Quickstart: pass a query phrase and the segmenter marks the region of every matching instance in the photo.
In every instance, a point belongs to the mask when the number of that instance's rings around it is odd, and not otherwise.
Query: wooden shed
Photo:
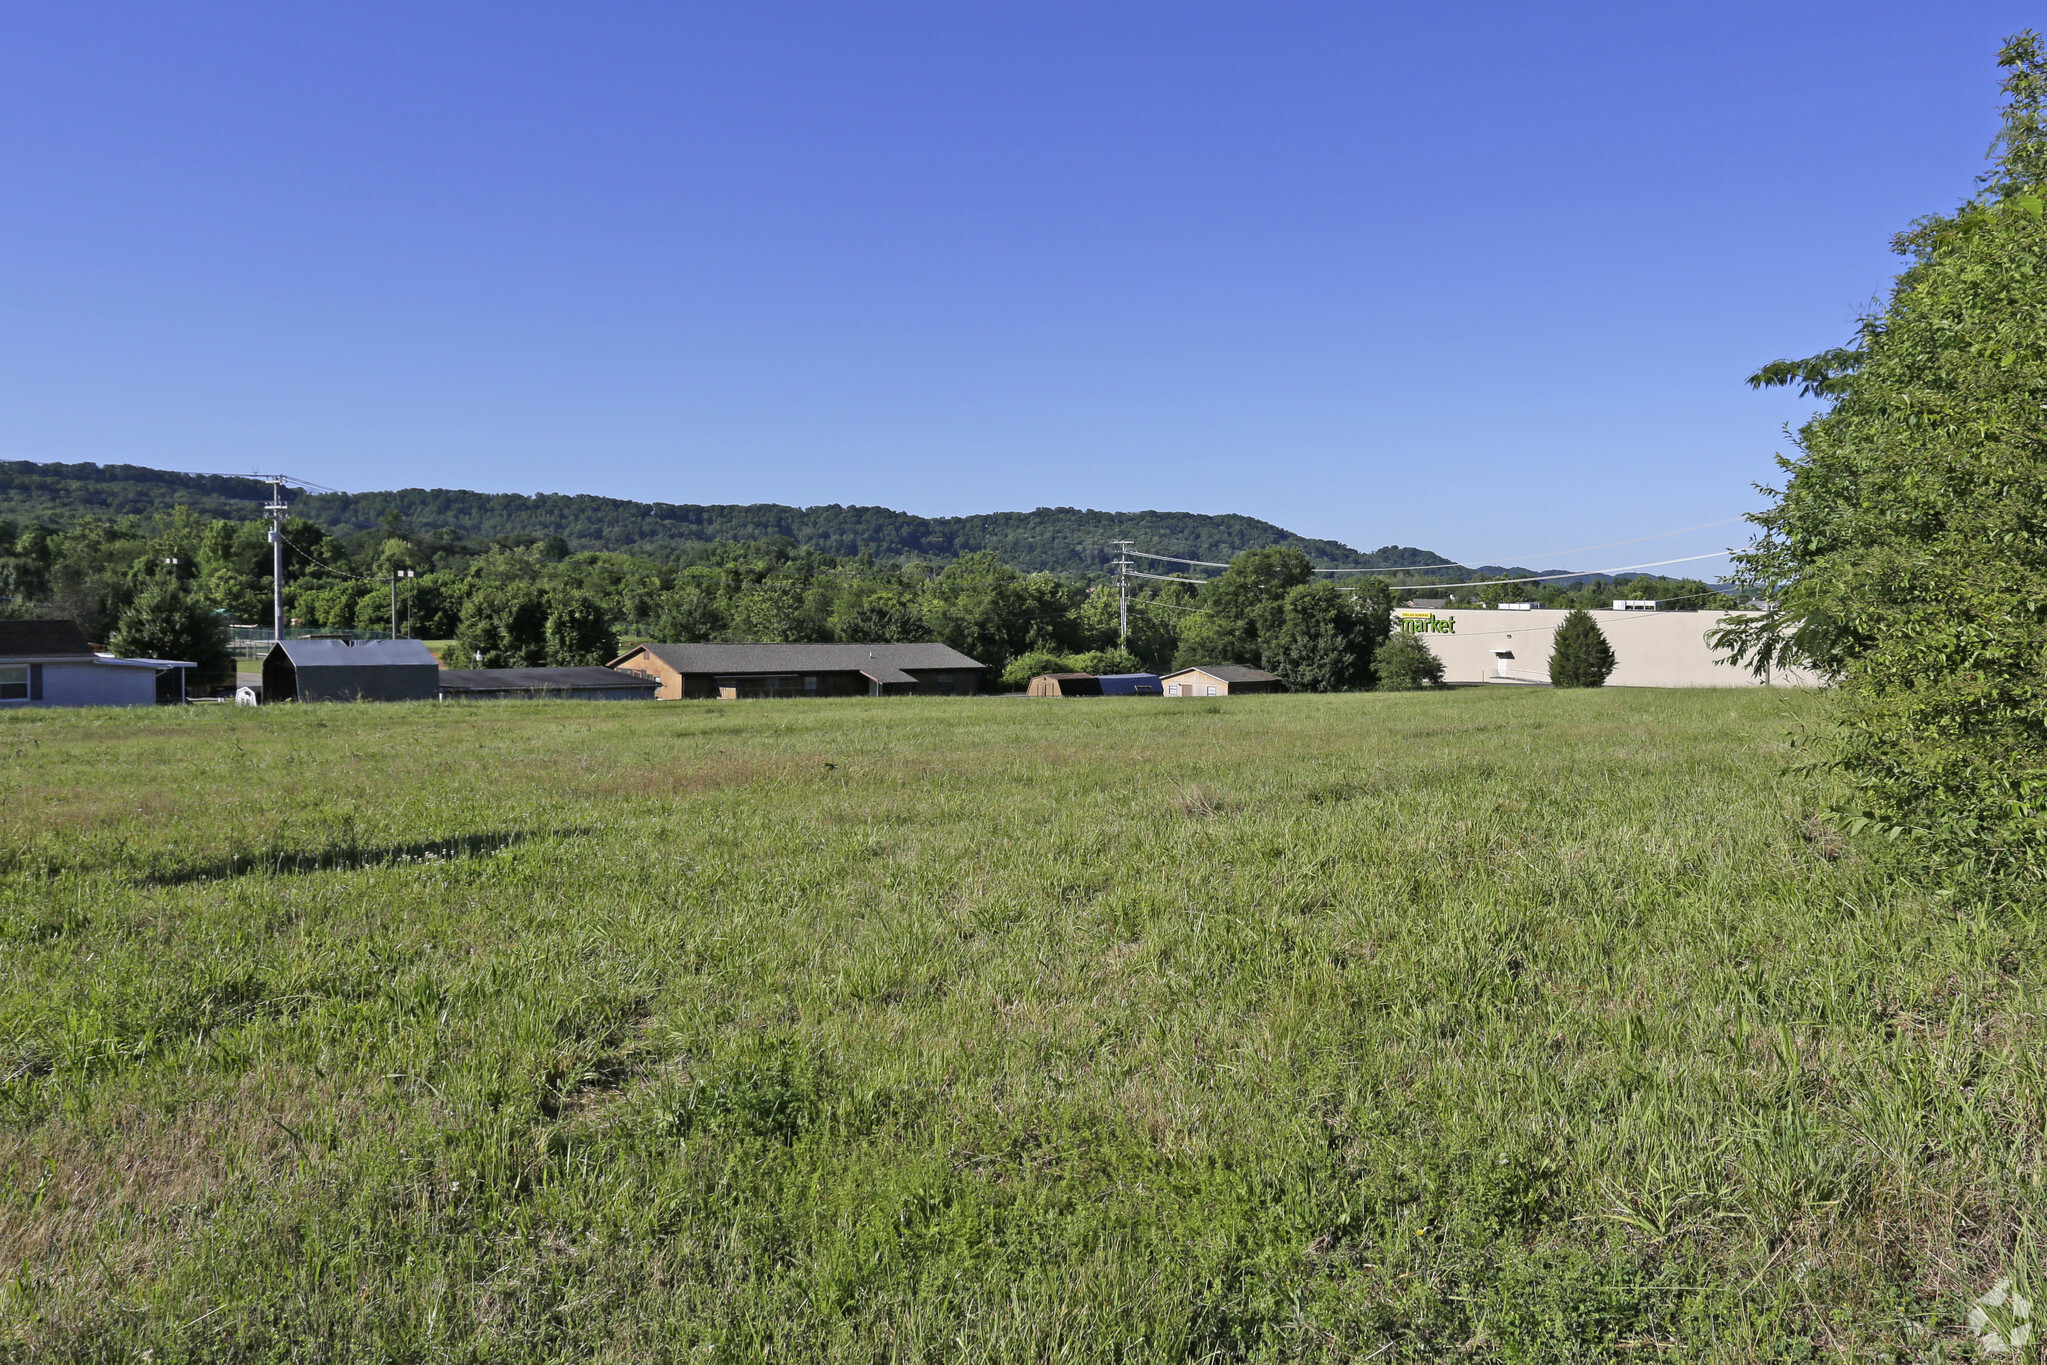
[[[1244,665],[1218,664],[1189,668],[1164,675],[1161,680],[1166,697],[1224,696],[1249,693],[1282,692],[1286,690],[1285,683],[1273,674]]]
[[[1040,674],[1031,680],[1026,695],[1035,697],[1103,696],[1103,685],[1095,675],[1076,672]]]

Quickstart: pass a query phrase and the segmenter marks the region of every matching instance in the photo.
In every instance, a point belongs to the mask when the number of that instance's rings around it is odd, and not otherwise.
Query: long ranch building
[[[969,694],[976,690],[985,666],[950,647],[935,643],[880,644],[772,644],[642,644],[614,659],[609,667],[642,674],[659,682],[658,700]]]
[[[1742,687],[1762,685],[1817,686],[1820,680],[1797,670],[1779,670],[1762,680],[1707,643],[1706,635],[1739,614],[1638,610],[1591,611],[1616,656],[1616,666],[1606,685],[1628,687]],[[1556,629],[1569,613],[1563,610],[1465,609],[1397,609],[1393,625],[1415,634],[1445,663],[1445,683],[1546,683]]]

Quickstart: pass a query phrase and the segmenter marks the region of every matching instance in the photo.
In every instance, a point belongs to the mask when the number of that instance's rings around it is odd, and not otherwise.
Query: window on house
[[[1181,684],[1173,683],[1166,686],[1166,695],[1176,697],[1181,695]]]
[[[23,701],[29,699],[30,683],[28,665],[0,665],[0,701]]]
[[[1213,697],[1219,694],[1216,686],[1207,686],[1205,689],[1205,695]]]

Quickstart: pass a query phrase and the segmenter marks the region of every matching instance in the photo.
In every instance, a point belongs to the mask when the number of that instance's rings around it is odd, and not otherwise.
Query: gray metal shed
[[[379,701],[436,700],[440,695],[440,669],[436,657],[418,640],[367,640],[300,639],[274,643],[263,664],[263,699],[265,703],[283,701]]]

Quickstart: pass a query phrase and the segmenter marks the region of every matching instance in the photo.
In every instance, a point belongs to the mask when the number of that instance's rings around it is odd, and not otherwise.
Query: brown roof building
[[[1284,682],[1271,673],[1244,665],[1218,664],[1193,667],[1164,675],[1161,680],[1166,697],[1216,696],[1286,691]]]
[[[708,643],[640,645],[611,661],[610,668],[641,674],[659,683],[657,699],[683,699],[970,694],[976,690],[985,666],[950,647],[936,643],[885,644],[881,643],[787,644]]]

